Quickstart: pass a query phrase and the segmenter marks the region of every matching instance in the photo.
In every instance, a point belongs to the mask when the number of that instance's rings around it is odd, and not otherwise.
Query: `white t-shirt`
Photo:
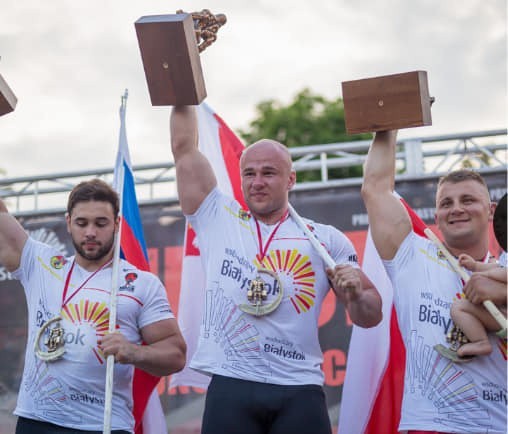
[[[270,243],[268,241],[276,226],[259,222],[264,250],[269,245],[261,265],[278,275],[283,289],[283,297],[280,305],[275,311],[265,316],[257,317],[239,310],[239,304],[248,304],[247,293],[251,280],[256,277],[260,263],[256,256],[260,251],[257,230],[254,219],[242,209],[234,199],[225,196],[216,188],[209,194],[196,213],[188,218],[196,233],[206,276],[205,303],[198,348],[190,364],[192,368],[209,375],[214,374],[260,382],[285,385],[315,384],[322,385],[324,377],[321,370],[322,354],[318,339],[318,319],[322,302],[330,287],[325,271],[326,265],[314,249],[306,236],[290,216],[277,229]],[[357,257],[351,242],[335,228],[306,220],[336,262],[357,266]],[[268,296],[267,303],[271,303],[279,292],[278,284],[274,278],[267,280]]]
[[[23,375],[15,415],[46,421],[57,425],[84,430],[102,430],[103,424],[106,366],[106,359],[97,345],[97,339],[109,330],[109,308],[112,267],[108,266],[97,273],[68,301],[61,311],[62,296],[66,279],[74,258],[64,258],[56,249],[29,238],[23,249],[20,267],[11,274],[23,284],[28,306],[28,338]],[[117,317],[117,328],[130,342],[141,343],[140,329],[154,322],[174,317],[169,305],[165,290],[158,278],[150,273],[139,270],[122,259],[119,266]],[[112,429],[133,431],[134,423],[132,412],[132,365],[115,364],[112,409]],[[34,341],[42,325],[59,314],[64,318],[60,325],[64,328],[65,353],[61,359],[50,362],[41,361],[34,355]],[[76,263],[72,272],[67,297],[71,295],[91,274]],[[40,345],[43,350],[45,337],[41,337]]]
[[[506,342],[492,334],[488,335],[494,350],[490,356],[479,356],[467,363],[456,364],[441,356],[434,348],[437,343],[449,347],[446,341],[446,334],[452,326],[450,307],[454,299],[462,296],[463,283],[433,243],[411,232],[401,245],[394,259],[384,262],[394,288],[394,300],[399,326],[406,349],[406,368],[400,430],[420,430],[459,433],[506,434],[507,393],[506,384]]]

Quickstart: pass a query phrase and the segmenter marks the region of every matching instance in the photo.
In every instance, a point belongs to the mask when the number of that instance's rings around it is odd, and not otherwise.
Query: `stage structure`
[[[434,229],[434,194],[439,176],[465,164],[475,167],[485,178],[494,201],[499,200],[506,192],[507,178],[507,130],[488,131],[400,140],[397,158],[396,190],[432,229]],[[297,174],[317,170],[320,174],[320,181],[298,183],[290,194],[290,201],[297,211],[309,218],[338,227],[351,239],[362,261],[368,223],[367,215],[360,196],[361,178],[329,179],[329,171],[334,168],[362,166],[370,141],[353,142],[316,145],[290,149]],[[167,288],[168,297],[177,314],[185,221],[176,196],[174,165],[168,162],[134,167],[136,186],[150,262],[151,270],[159,276]],[[73,252],[66,229],[63,206],[70,190],[80,181],[94,177],[100,177],[108,182],[112,182],[113,168],[26,177],[0,179],[0,194],[31,236],[55,246],[66,256]],[[22,372],[26,334],[26,305],[22,288],[0,264],[0,350],[2,354],[0,369],[0,431],[14,432],[15,418],[12,414]],[[332,426],[336,426],[348,356],[348,350],[351,333],[351,323],[331,292],[324,301],[319,320],[319,337],[323,353],[324,385]],[[170,389],[168,378],[163,378],[158,388],[170,431],[180,427],[199,426],[204,402],[204,392],[198,389],[181,387]],[[499,251],[492,232],[491,239],[491,251],[497,255]],[[57,401],[46,405],[59,407]]]
[[[396,180],[431,178],[441,175],[459,167],[467,159],[473,168],[485,173],[507,167],[507,129],[492,130],[405,139],[398,140],[397,165],[398,173]],[[85,179],[98,176],[111,184],[113,177],[113,167],[21,177],[0,178],[0,197],[8,201],[10,209],[16,216],[53,214],[62,212],[67,195],[76,184]],[[371,140],[323,144],[289,148],[297,175],[310,171],[319,171],[320,181],[297,183],[293,191],[317,189],[348,185],[360,185],[362,178],[329,179],[329,170],[336,168],[345,168],[363,165]],[[161,163],[133,166],[139,205],[165,205],[177,203],[174,164],[170,161]]]

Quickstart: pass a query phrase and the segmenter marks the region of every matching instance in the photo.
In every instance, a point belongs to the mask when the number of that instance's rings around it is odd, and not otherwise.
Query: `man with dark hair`
[[[318,317],[323,300],[332,285],[339,302],[343,303],[354,323],[366,327],[372,327],[379,323],[382,316],[380,295],[358,266],[356,253],[351,243],[342,232],[330,226],[306,220],[305,224],[316,236],[338,265],[333,269],[329,269],[289,210],[288,195],[297,179],[287,147],[273,140],[261,140],[247,147],[239,160],[242,190],[248,210],[243,210],[238,202],[219,191],[213,168],[198,148],[196,112],[193,107],[174,107],[171,117],[171,142],[176,168],[179,199],[183,211],[195,229],[206,272],[206,298],[196,301],[204,303],[204,314],[198,348],[189,366],[212,377],[207,394],[202,426],[202,434],[330,434],[331,430],[323,389],[322,354],[318,339]]]
[[[150,273],[139,270],[124,260],[120,260],[118,272],[117,332],[108,335],[110,293],[112,281],[113,246],[120,222],[118,215],[118,197],[115,191],[103,181],[95,179],[81,183],[74,188],[69,197],[66,217],[68,230],[75,248],[75,256],[66,259],[54,248],[31,239],[16,219],[9,214],[4,203],[0,199],[0,261],[24,287],[28,308],[28,338],[23,376],[15,412],[18,417],[16,434],[49,434],[102,433],[105,396],[106,360],[110,354],[115,358],[112,410],[112,433],[132,433],[134,428],[132,409],[132,378],[134,366],[157,376],[164,376],[183,369],[185,361],[186,346],[168,302],[165,290],[158,278]]]
[[[439,354],[434,348],[437,344],[446,345],[446,336],[452,327],[450,308],[454,299],[462,297],[464,283],[447,262],[445,257],[431,241],[415,234],[408,214],[400,200],[393,195],[395,168],[396,131],[377,132],[369,151],[365,166],[362,194],[367,210],[373,240],[394,287],[394,300],[399,326],[406,349],[406,367],[402,411],[399,430],[414,433],[473,433],[506,434],[506,342],[492,334],[488,337],[494,350],[489,356],[478,357],[467,363],[457,364]],[[495,205],[491,201],[485,181],[476,173],[469,170],[459,170],[451,173],[440,180],[437,188],[435,219],[447,249],[455,256],[466,254],[478,261],[489,261],[489,227],[492,221]],[[497,304],[502,302],[494,292],[486,291],[485,297]],[[472,302],[479,304],[483,300],[476,298]]]
[[[118,217],[119,211],[119,199],[117,193],[105,182],[99,179],[90,179],[92,180],[80,182],[69,194],[67,205],[67,212],[69,216],[77,203],[91,201],[106,202],[110,203],[113,210],[114,218]]]

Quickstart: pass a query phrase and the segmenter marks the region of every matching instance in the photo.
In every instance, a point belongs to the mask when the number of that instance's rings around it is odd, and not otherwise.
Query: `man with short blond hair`
[[[431,241],[415,234],[408,214],[400,200],[393,195],[395,169],[396,131],[376,132],[365,165],[362,195],[367,209],[372,238],[393,285],[395,305],[399,326],[406,349],[406,365],[402,411],[399,430],[410,433],[445,433],[506,434],[506,344],[494,335],[488,336],[495,350],[488,356],[478,357],[468,363],[457,364],[439,354],[434,348],[437,344],[446,345],[446,334],[451,330],[450,306],[462,294],[464,283],[447,262],[445,257]],[[440,180],[437,187],[435,219],[447,249],[455,256],[466,254],[485,263],[489,258],[489,227],[492,221],[495,205],[491,201],[485,181],[476,173],[469,170],[459,170],[451,173]],[[494,292],[483,295],[497,303]],[[474,303],[482,303],[481,298]]]

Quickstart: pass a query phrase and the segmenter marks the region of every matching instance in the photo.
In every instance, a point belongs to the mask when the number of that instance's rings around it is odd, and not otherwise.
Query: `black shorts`
[[[331,427],[326,405],[325,396],[321,386],[313,385],[283,386],[249,381],[214,375],[207,391],[201,434],[313,434],[331,434]]]
[[[64,427],[46,422],[22,417],[18,417],[15,434],[79,434],[83,433],[90,434],[102,434],[104,431],[88,431]],[[130,431],[120,430],[111,431],[112,434],[130,434]]]

